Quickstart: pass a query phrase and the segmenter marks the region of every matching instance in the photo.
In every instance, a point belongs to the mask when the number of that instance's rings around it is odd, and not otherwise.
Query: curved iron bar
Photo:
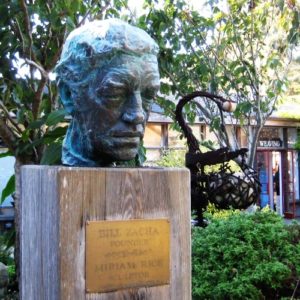
[[[233,102],[217,95],[202,91],[196,91],[189,94],[180,99],[176,107],[175,116],[176,120],[182,129],[185,137],[186,137],[189,150],[186,154],[186,167],[191,171],[191,199],[192,209],[196,209],[198,216],[198,225],[205,226],[203,219],[203,214],[208,204],[208,193],[210,184],[209,177],[204,172],[204,166],[209,165],[213,165],[227,162],[240,156],[242,157],[240,167],[245,172],[253,175],[253,184],[260,184],[256,178],[255,171],[245,163],[245,157],[249,149],[243,148],[231,151],[227,148],[221,148],[217,150],[202,153],[197,140],[193,134],[191,128],[186,123],[183,116],[182,111],[185,104],[197,97],[205,97],[215,102],[220,110],[221,118],[221,129],[225,131],[225,125],[222,111],[229,111],[224,104],[228,103],[229,108]],[[254,187],[256,194],[259,195],[259,189]]]
[[[220,96],[212,94],[207,92],[201,91],[196,91],[187,95],[180,99],[176,107],[175,116],[175,118],[178,123],[182,129],[187,140],[188,145],[190,154],[191,153],[196,153],[201,152],[199,148],[199,144],[196,138],[193,136],[191,128],[187,125],[183,117],[182,112],[184,106],[190,101],[197,97],[204,97],[209,99],[215,102],[220,110],[222,122],[222,125],[224,125],[223,113],[222,112],[223,110],[222,105],[226,102],[232,102]]]

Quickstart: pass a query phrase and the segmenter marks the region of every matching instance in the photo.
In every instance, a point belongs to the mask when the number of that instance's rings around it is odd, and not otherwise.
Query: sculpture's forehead
[[[125,83],[129,83],[138,80],[142,82],[147,83],[154,85],[159,85],[159,73],[158,69],[157,60],[155,56],[151,57],[147,56],[143,57],[138,57],[126,55],[123,54],[113,60],[107,64],[106,69],[104,73],[101,73],[104,75],[103,79],[103,83],[110,84],[110,82],[122,81]]]

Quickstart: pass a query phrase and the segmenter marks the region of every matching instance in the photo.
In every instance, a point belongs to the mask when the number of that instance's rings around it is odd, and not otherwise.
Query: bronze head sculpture
[[[62,160],[63,164],[74,166],[106,166],[115,161],[121,161],[133,159],[137,154],[139,145],[142,138],[152,102],[159,88],[159,76],[157,60],[158,47],[152,38],[143,30],[116,19],[94,21],[74,30],[67,39],[63,48],[60,60],[56,68],[59,91],[63,105],[72,118],[64,142]]]

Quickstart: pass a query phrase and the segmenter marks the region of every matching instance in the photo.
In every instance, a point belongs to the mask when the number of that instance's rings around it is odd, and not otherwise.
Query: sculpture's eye
[[[96,92],[98,97],[103,98],[103,97],[108,98],[113,98],[111,99],[118,98],[124,96],[125,93],[126,95],[126,91],[124,91],[124,89],[108,87],[101,87],[96,90]]]
[[[127,92],[122,89],[102,87],[97,89],[97,98],[99,98],[99,102],[104,105],[106,106],[113,107],[117,107],[121,105],[123,103],[124,99],[125,96]]]

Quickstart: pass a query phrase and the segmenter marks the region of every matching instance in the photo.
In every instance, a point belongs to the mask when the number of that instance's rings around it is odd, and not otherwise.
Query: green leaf
[[[142,141],[138,150],[138,153],[135,159],[136,163],[136,166],[142,166],[143,164],[146,160],[147,159],[146,154],[146,149],[144,145],[143,146],[143,142]]]
[[[247,101],[247,102],[240,103],[238,104],[236,109],[237,113],[241,113],[241,114],[250,112],[252,107],[251,103]]]
[[[18,123],[23,123],[25,118],[25,114],[26,112],[24,108],[23,108],[19,110],[18,109],[17,115],[17,119]]]
[[[21,138],[23,142],[27,142],[29,138],[30,134],[30,130],[27,129],[23,131],[21,137]]]
[[[62,145],[59,143],[55,143],[57,144],[52,144],[48,146],[43,154],[40,164],[43,165],[50,165],[59,164],[61,161]]]
[[[34,121],[29,124],[28,128],[33,129],[37,129],[41,127],[41,126],[45,124],[46,120],[46,118],[44,117],[40,119]]]
[[[69,27],[69,29],[70,31],[76,28],[76,26],[74,22],[71,17],[67,17],[67,24]]]
[[[49,114],[46,121],[46,125],[48,126],[52,126],[58,124],[58,123],[63,121],[65,117],[66,113],[67,112],[63,109],[52,112],[52,113]]]
[[[219,130],[221,127],[221,119],[218,117],[214,117],[211,122],[210,125],[211,126],[210,131],[211,129],[211,128]]]
[[[276,69],[277,67],[282,65],[282,64],[278,58],[273,58],[268,61],[268,66],[272,69]]]
[[[0,158],[1,158],[9,156],[13,156],[13,153],[10,151],[5,151],[7,152],[0,153]]]
[[[275,97],[275,93],[272,91],[267,91],[267,95],[269,99],[270,97],[270,99]]]
[[[0,199],[0,204],[2,204],[5,199],[12,194],[15,190],[15,175],[12,175],[9,179],[5,187],[2,191],[1,200]]]
[[[45,135],[44,134],[44,138],[56,138],[54,139],[61,137],[63,137],[66,133],[68,127],[66,126],[64,127],[57,127],[53,130],[51,130],[47,131]]]

